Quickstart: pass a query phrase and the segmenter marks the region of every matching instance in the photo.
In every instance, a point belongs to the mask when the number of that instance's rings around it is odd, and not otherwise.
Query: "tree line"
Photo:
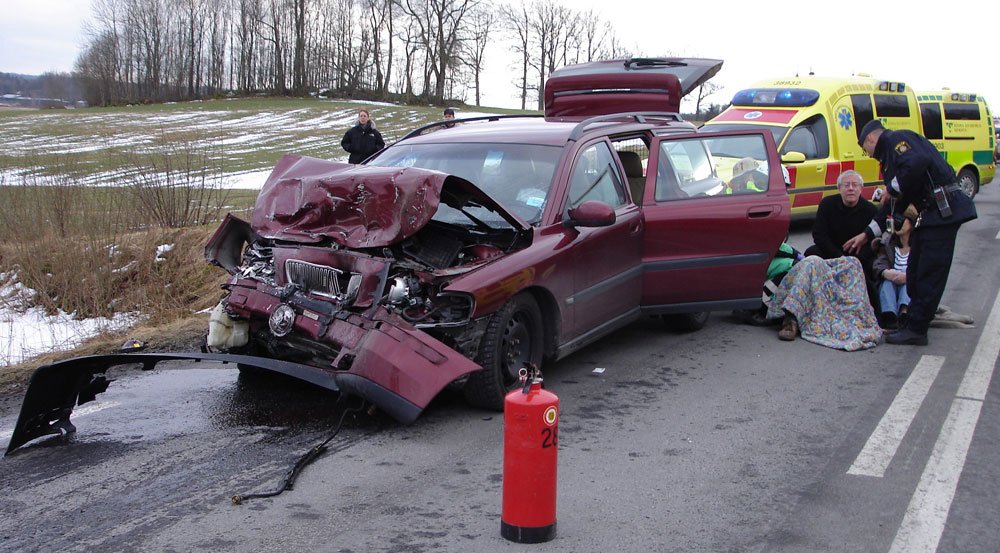
[[[503,63],[507,60],[487,60],[487,45],[500,41],[517,55],[511,85],[519,96],[522,109],[542,108],[542,89],[548,74],[563,65],[628,56],[630,52],[623,46],[610,24],[592,11],[577,11],[554,0],[522,0],[518,3],[496,3],[489,0],[94,0],[92,20],[88,23],[87,42],[76,61],[74,74],[85,100],[92,105],[189,100],[229,95],[318,95],[439,104],[456,100],[481,102],[482,75],[487,63]]]

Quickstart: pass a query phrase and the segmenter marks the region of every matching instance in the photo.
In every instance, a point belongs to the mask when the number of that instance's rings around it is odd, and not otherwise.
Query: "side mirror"
[[[806,159],[806,155],[800,152],[793,151],[785,153],[781,158],[782,163],[803,163]]]
[[[616,216],[613,208],[606,203],[594,200],[588,200],[576,207],[568,210],[563,222],[566,226],[571,228],[578,227],[597,227],[610,226],[616,222]]]

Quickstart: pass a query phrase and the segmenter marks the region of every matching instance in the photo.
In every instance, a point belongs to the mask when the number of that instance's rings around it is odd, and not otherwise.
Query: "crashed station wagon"
[[[232,361],[244,370],[286,373],[339,392],[360,396],[403,423],[410,423],[446,386],[461,391],[473,406],[502,410],[504,395],[516,384],[521,367],[555,361],[644,316],[660,316],[677,329],[700,329],[710,311],[759,308],[765,269],[788,231],[789,203],[772,136],[763,130],[702,134],[678,116],[681,98],[720,70],[721,61],[684,58],[631,58],[572,66],[556,70],[545,85],[545,116],[497,116],[459,120],[453,128],[438,122],[416,130],[357,166],[290,154],[280,160],[261,190],[250,222],[229,215],[206,247],[206,258],[230,272],[223,299],[211,315],[207,354],[125,354],[113,358],[148,355],[141,363],[180,358]],[[107,384],[80,378],[76,391],[61,393],[62,402],[38,400],[18,441],[54,431],[75,399],[90,399]],[[735,167],[745,168],[748,160],[755,169],[754,187],[736,186]],[[78,369],[99,379],[95,368]]]

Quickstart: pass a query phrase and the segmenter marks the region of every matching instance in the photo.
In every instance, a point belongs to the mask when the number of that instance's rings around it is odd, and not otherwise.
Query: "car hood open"
[[[410,167],[384,167],[353,165],[297,155],[285,155],[274,168],[258,196],[251,222],[253,230],[264,238],[310,243],[316,243],[328,238],[344,247],[353,248],[381,247],[398,242],[414,234],[431,220],[441,202],[456,209],[471,205],[482,206],[496,213],[514,228],[524,232],[530,228],[472,183],[460,177],[430,170]]]

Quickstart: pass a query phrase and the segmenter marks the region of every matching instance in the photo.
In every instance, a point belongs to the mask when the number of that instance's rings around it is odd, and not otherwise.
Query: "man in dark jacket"
[[[805,251],[805,256],[816,255],[826,259],[831,259],[847,255],[855,255],[861,260],[862,266],[868,268],[875,256],[868,248],[856,253],[844,251],[844,244],[865,229],[876,215],[878,208],[873,204],[862,197],[863,179],[859,173],[853,170],[846,170],[838,176],[837,183],[839,195],[826,197],[822,199],[817,209],[812,232],[814,244]]]
[[[954,171],[930,142],[920,135],[908,130],[888,130],[876,119],[863,126],[858,142],[868,155],[879,160],[887,191],[894,200],[893,215],[901,216],[910,204],[917,207],[919,214],[912,237],[906,279],[911,300],[908,318],[904,327],[887,335],[886,341],[893,344],[924,345],[928,343],[927,330],[942,297],[950,270],[958,229],[964,223],[978,217],[972,199],[963,193],[957,184]],[[861,249],[884,228],[886,218],[876,217],[865,231],[851,240],[848,249]]]
[[[352,164],[358,164],[385,147],[384,141],[380,133],[376,128],[367,110],[360,110],[358,114],[358,123],[345,133],[341,144],[344,150],[350,153],[348,162]]]

